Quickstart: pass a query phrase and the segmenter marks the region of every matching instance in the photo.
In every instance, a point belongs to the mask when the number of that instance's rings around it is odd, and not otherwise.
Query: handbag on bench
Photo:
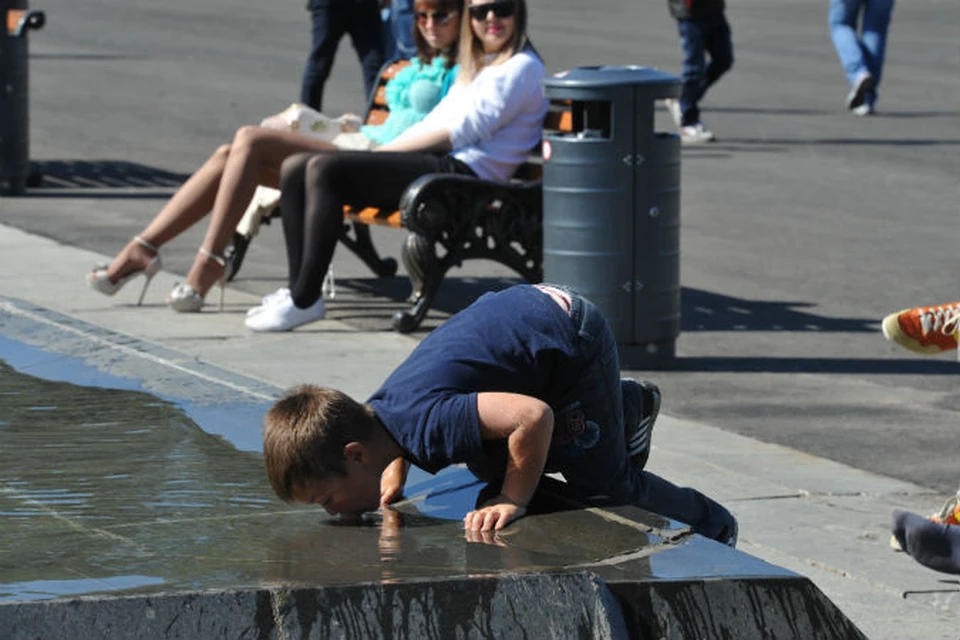
[[[354,114],[344,114],[336,118],[329,117],[302,103],[292,103],[288,108],[281,112],[263,119],[259,126],[273,129],[290,131],[300,133],[307,136],[324,140],[333,143],[340,134],[358,133],[363,123],[363,118]]]

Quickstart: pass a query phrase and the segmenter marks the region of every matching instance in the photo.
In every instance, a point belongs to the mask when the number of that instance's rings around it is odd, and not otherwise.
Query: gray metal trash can
[[[45,24],[44,12],[27,10],[27,0],[0,0],[0,13],[3,17],[4,29],[0,37],[0,195],[21,195],[25,192],[29,171],[28,63],[27,32],[31,29],[39,29]]]
[[[680,96],[680,78],[651,68],[631,66],[580,67],[553,75],[545,81],[545,94],[553,102],[571,106],[573,133],[545,132],[543,143],[543,253],[544,281],[571,286],[597,304],[610,322],[620,347],[621,364],[626,368],[658,368],[668,366],[675,356],[680,324],[679,247],[680,141],[676,134],[654,132],[655,100]]]

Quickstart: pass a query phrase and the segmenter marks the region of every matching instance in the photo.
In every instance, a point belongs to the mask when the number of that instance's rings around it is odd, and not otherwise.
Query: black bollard
[[[25,192],[29,173],[29,130],[28,97],[28,57],[27,34],[28,30],[41,28],[45,22],[44,12],[27,10],[27,0],[0,0],[0,13],[4,20],[4,31],[0,36],[0,195],[21,195]]]

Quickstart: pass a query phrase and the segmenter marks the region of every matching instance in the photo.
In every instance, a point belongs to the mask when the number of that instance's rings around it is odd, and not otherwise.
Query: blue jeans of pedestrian
[[[577,382],[556,414],[553,442],[547,463],[547,471],[562,473],[574,495],[584,501],[611,504],[631,504],[688,524],[697,533],[723,541],[735,530],[735,519],[726,508],[694,489],[678,487],[652,473],[639,470],[630,463],[626,452],[620,379],[620,367],[616,342],[608,322],[594,304],[570,290],[558,287],[569,292],[572,300],[570,317],[577,330],[576,348],[578,355],[576,376]]]
[[[831,37],[849,84],[853,86],[861,75],[867,72],[873,76],[874,90],[866,95],[865,104],[873,106],[877,99],[876,87],[879,85],[883,69],[888,29],[895,0],[830,0],[828,19]],[[859,35],[857,21],[861,22]]]
[[[700,110],[698,104],[710,86],[733,66],[733,50],[731,29],[723,13],[711,16],[701,18],[677,21],[684,56],[681,75],[682,85],[679,101],[682,117],[681,126],[694,125],[700,121]]]
[[[354,48],[361,63],[366,97],[370,98],[376,86],[379,70],[384,63],[382,20],[377,0],[308,0],[307,6],[312,18],[312,45],[304,70],[300,101],[316,109],[322,110],[324,85],[331,71],[339,42],[345,34],[349,34]]]
[[[393,57],[395,59],[409,59],[417,54],[413,33],[415,27],[414,4],[413,0],[392,0],[391,5],[391,16],[393,28],[393,34],[396,47]]]

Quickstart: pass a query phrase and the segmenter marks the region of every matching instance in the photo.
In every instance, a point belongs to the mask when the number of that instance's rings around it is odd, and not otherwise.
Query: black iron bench
[[[470,259],[489,259],[509,267],[530,283],[542,280],[542,194],[539,150],[534,150],[529,160],[520,167],[511,181],[500,183],[458,174],[431,174],[420,177],[406,189],[396,210],[344,207],[345,223],[339,239],[379,277],[395,276],[398,264],[394,258],[382,258],[371,240],[369,225],[380,225],[409,231],[400,255],[411,281],[410,308],[395,313],[392,325],[397,331],[405,333],[416,330],[424,319],[448,270]],[[381,71],[379,87],[372,96],[365,120],[369,124],[381,123],[387,114],[383,86],[398,69],[393,62]],[[543,125],[546,130],[571,131],[573,122],[567,105],[552,105]],[[228,257],[228,280],[237,275],[251,237],[236,233]]]

